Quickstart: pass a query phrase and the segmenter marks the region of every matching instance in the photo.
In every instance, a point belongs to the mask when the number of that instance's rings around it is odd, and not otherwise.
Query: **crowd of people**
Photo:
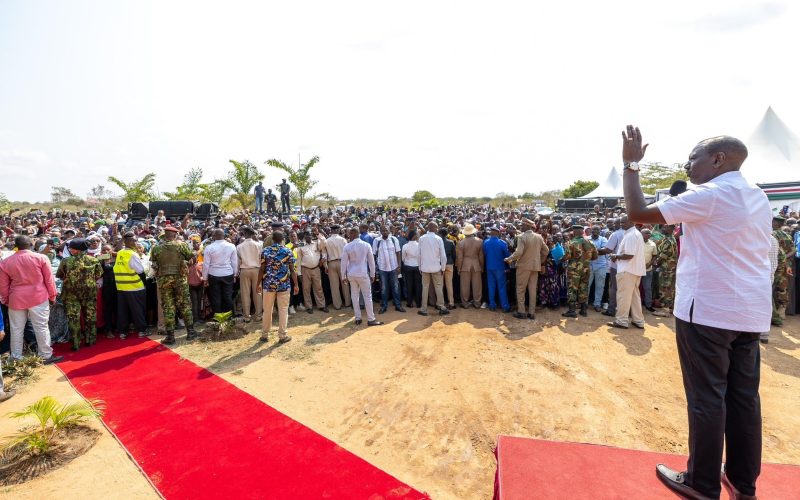
[[[287,201],[277,210],[277,196],[262,191],[256,208],[196,221],[191,215],[171,221],[161,213],[145,220],[132,220],[124,211],[33,211],[5,215],[0,234],[0,294],[5,322],[0,324],[0,340],[7,324],[10,340],[4,343],[12,362],[22,357],[24,344],[33,345],[44,362],[55,362],[51,342],[71,342],[73,350],[94,344],[98,330],[108,338],[162,334],[164,344],[175,343],[175,329],[186,328],[188,341],[196,337],[196,324],[208,320],[222,322],[239,315],[244,322],[262,321],[262,341],[268,341],[277,308],[279,342],[289,341],[288,324],[290,315],[323,313],[352,307],[356,325],[362,323],[362,310],[369,326],[382,323],[376,318],[392,305],[399,313],[412,309],[426,317],[432,307],[441,316],[459,307],[503,311],[520,320],[534,320],[537,308],[564,309],[564,318],[588,316],[590,308],[609,317],[614,328],[645,328],[644,310],[658,316],[671,316],[681,233],[680,225],[633,225],[622,209],[604,210],[598,205],[590,213],[540,215],[530,207],[452,206],[424,209],[372,208],[320,209],[290,215]],[[796,299],[794,275],[800,253],[797,213],[775,216],[773,229],[774,323],[780,325],[787,308],[793,314]],[[0,381],[0,400],[10,396]],[[376,314],[373,298],[379,303]]]

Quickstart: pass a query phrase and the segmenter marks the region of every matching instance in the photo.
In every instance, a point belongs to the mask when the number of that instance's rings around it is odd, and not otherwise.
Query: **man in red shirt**
[[[18,251],[0,263],[0,302],[8,306],[11,338],[11,358],[22,359],[23,333],[26,322],[30,319],[36,336],[38,355],[48,364],[59,361],[64,357],[53,355],[49,327],[49,304],[54,303],[57,293],[49,259],[45,256],[31,251],[32,242],[30,236],[20,235],[14,240]]]

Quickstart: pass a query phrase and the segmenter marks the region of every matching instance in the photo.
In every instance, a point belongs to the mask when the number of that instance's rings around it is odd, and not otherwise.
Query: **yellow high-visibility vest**
[[[135,250],[124,248],[118,252],[113,270],[115,275],[116,287],[117,291],[136,291],[144,288],[144,284],[138,274],[129,266],[129,262],[132,256],[136,254]]]

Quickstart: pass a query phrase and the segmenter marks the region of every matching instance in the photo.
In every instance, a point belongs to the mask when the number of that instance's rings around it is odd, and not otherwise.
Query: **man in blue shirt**
[[[361,240],[367,242],[371,247],[374,241],[374,237],[368,232],[368,228],[367,224],[360,224],[359,228],[360,236],[359,236]]]
[[[489,302],[489,309],[493,311],[496,310],[496,292],[499,292],[501,306],[504,312],[510,312],[510,307],[507,294],[505,276],[505,260],[510,254],[507,243],[499,238],[500,230],[497,226],[493,226],[490,230],[490,237],[483,243],[484,247],[484,254],[487,273]]]
[[[263,213],[263,204],[265,193],[265,187],[264,189],[263,184],[260,180],[254,189],[256,208],[257,213]]]
[[[589,285],[588,286],[590,291],[593,282],[595,286],[593,305],[597,312],[601,312],[601,302],[605,286],[605,282],[608,269],[608,259],[605,254],[601,254],[600,250],[605,248],[608,240],[604,237],[600,235],[600,226],[595,224],[592,228],[591,236],[589,240],[598,250],[598,258],[590,263]]]

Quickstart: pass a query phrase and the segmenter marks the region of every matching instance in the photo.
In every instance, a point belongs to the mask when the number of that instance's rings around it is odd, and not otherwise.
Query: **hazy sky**
[[[160,190],[172,190],[189,168],[202,167],[208,180],[226,174],[229,159],[248,159],[261,166],[268,184],[279,183],[280,173],[262,164],[271,157],[294,163],[319,154],[317,191],[328,191],[341,198],[404,196],[426,188],[440,196],[512,194],[564,187],[578,178],[601,180],[619,160],[621,126],[631,121],[640,125],[650,146],[647,159],[670,163],[684,160],[697,140],[724,132],[747,139],[769,104],[796,131],[800,130],[800,106],[797,49],[800,45],[800,6],[788,1],[680,0],[667,2],[579,1],[565,2],[373,1],[268,2],[0,0],[0,190],[13,200],[46,200],[53,185],[63,185],[82,195],[111,174],[128,180],[154,170]]]

